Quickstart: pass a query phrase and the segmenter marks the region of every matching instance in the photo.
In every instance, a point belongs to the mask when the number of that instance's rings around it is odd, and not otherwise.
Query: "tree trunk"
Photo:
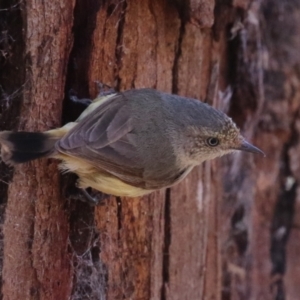
[[[59,175],[56,161],[43,159],[11,169],[1,163],[1,229],[2,299],[97,299],[174,300],[178,299],[253,300],[298,299],[300,292],[297,280],[300,275],[299,257],[300,247],[297,218],[300,213],[298,184],[300,180],[300,94],[299,90],[300,34],[300,2],[295,0],[228,0],[153,0],[17,1],[3,0],[0,4],[0,56],[1,130],[44,131],[76,119],[82,108],[68,100],[68,91],[74,89],[80,98],[95,97],[98,92],[94,81],[100,81],[119,90],[149,87],[205,101],[229,114],[239,126],[246,138],[265,151],[267,158],[244,153],[236,153],[204,164],[195,169],[184,181],[170,189],[158,191],[142,198],[109,198],[95,208],[71,198],[74,176]]]

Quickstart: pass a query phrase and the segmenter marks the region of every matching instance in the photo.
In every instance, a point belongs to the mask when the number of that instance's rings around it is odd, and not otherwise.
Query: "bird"
[[[62,172],[73,172],[79,176],[77,186],[81,189],[93,188],[104,193],[116,196],[137,197],[145,195],[157,190],[170,187],[179,182],[196,166],[206,161],[240,150],[264,155],[263,151],[246,141],[233,121],[224,113],[201,101],[172,94],[165,93],[154,89],[145,88],[128,90],[122,92],[100,95],[82,112],[78,119],[59,128],[41,132],[20,132],[4,131],[0,132],[1,155],[3,161],[9,165],[14,165],[27,162],[42,157],[54,158],[61,161],[59,168]]]

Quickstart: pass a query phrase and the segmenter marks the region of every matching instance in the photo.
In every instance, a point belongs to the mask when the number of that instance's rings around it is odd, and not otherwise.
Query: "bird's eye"
[[[211,137],[207,139],[207,144],[212,147],[216,147],[219,143],[219,139],[214,137]]]

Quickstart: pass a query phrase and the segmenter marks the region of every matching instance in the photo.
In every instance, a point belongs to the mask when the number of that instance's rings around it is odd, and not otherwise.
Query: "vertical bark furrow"
[[[164,214],[164,242],[162,252],[163,252],[162,271],[162,278],[163,280],[162,285],[161,296],[161,300],[166,300],[168,299],[167,292],[168,294],[169,274],[169,266],[170,268],[169,261],[169,249],[171,241],[171,216],[170,212],[171,212],[170,208],[171,204],[170,193],[170,189],[166,189],[166,196]]]

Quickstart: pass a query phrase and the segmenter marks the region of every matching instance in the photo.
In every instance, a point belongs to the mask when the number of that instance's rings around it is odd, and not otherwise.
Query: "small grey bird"
[[[136,89],[99,97],[93,101],[75,122],[69,123],[58,129],[50,130],[42,133],[16,132],[5,131],[0,133],[1,153],[4,162],[11,165],[22,163],[41,157],[52,157],[62,160],[60,170],[75,172],[79,177],[78,186],[83,189],[91,187],[107,194],[134,197],[143,195],[158,189],[169,187],[180,181],[191,171],[193,167],[203,162],[234,151],[239,150],[264,154],[261,150],[248,143],[242,136],[239,130],[230,118],[223,113],[200,101],[160,92],[152,89]]]

